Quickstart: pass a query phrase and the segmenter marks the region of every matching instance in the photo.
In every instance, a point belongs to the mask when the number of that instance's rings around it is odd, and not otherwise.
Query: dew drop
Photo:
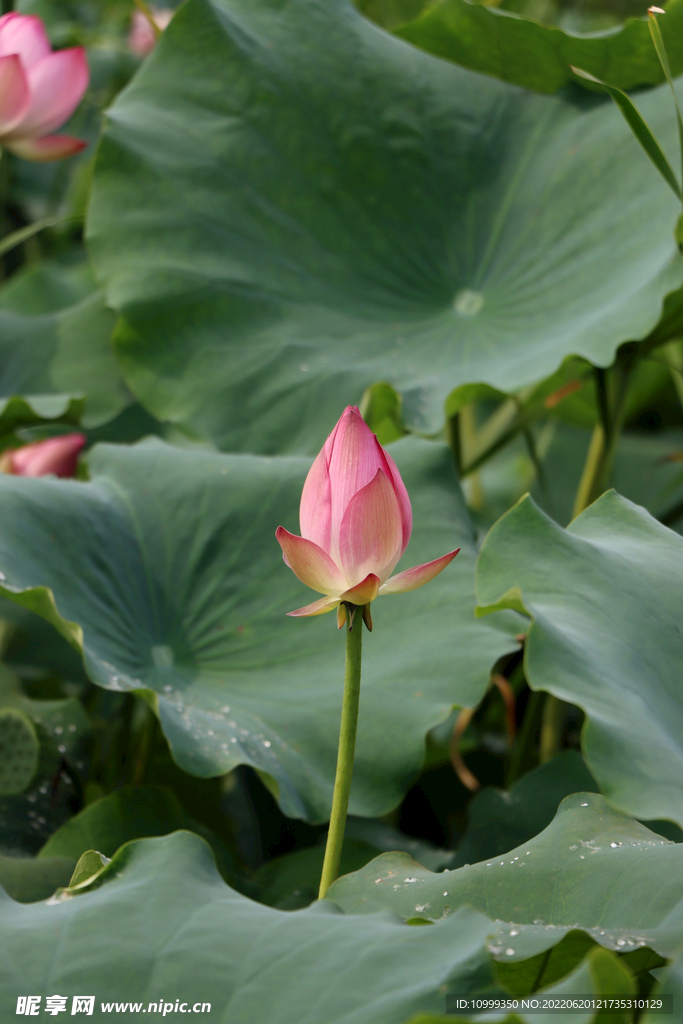
[[[617,842],[613,842],[609,845],[613,848],[618,848],[616,847],[620,844],[615,843]]]
[[[513,956],[515,952],[513,948],[507,948],[505,951],[505,955],[509,956]]]

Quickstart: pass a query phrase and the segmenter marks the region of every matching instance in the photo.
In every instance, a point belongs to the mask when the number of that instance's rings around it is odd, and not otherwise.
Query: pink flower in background
[[[0,456],[0,471],[21,476],[36,477],[52,474],[65,478],[75,476],[79,453],[86,443],[86,437],[80,433],[73,433],[26,445],[18,449],[7,449]]]
[[[21,157],[35,161],[49,161],[73,155],[83,149],[87,143],[74,137],[50,134],[69,118],[79,103],[88,84],[89,74],[83,47],[53,52],[42,22],[38,17],[10,13],[0,17],[0,145]]]
[[[355,605],[365,605],[381,595],[410,591],[430,581],[452,561],[459,549],[430,562],[391,576],[395,566],[407,547],[412,532],[412,514],[410,500],[396,465],[364,422],[357,407],[347,407],[313,464],[304,484],[300,507],[301,538],[280,527],[275,531],[286,563],[303,582],[326,597],[288,614],[298,616],[322,615],[345,602]]]
[[[130,51],[142,57],[146,56],[154,47],[156,43],[156,38],[148,18],[139,9],[133,13],[128,40]],[[172,10],[150,7],[154,22],[161,31],[167,27],[174,13]]]

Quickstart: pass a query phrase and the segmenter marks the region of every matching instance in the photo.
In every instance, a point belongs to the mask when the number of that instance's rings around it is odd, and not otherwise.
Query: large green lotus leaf
[[[36,859],[38,863],[69,858],[75,863],[86,852],[95,849],[109,858],[123,845],[135,839],[168,834],[182,828],[201,834],[212,848],[220,871],[227,880],[234,880],[236,875],[235,864],[227,849],[214,834],[190,818],[181,805],[173,791],[164,786],[128,786],[91,803],[52,834]]]
[[[683,538],[654,520],[645,510],[610,491],[563,530],[536,507],[530,498],[523,499],[493,527],[484,542],[477,571],[477,592],[481,606],[523,606],[534,620],[525,645],[526,676],[533,688],[546,690],[585,709],[587,718],[582,735],[584,756],[603,793],[618,807],[642,819],[663,818],[683,825],[683,694],[680,683],[683,636],[680,623],[683,610]]]
[[[554,985],[538,985],[519,994],[538,992],[546,999],[565,999],[591,995],[597,998],[602,996],[621,997],[636,996],[637,984],[628,966],[614,953],[601,947],[594,947],[579,965]],[[486,1019],[499,1020],[509,1024],[522,1020],[530,1024],[555,1024],[559,1010],[551,1010],[545,1013],[534,1010],[526,1013],[522,1003],[518,1000],[516,1013],[506,1018],[504,1012],[497,1014],[487,1013]],[[632,1014],[597,1014],[590,1009],[570,1011],[573,1024],[587,1024],[591,1021],[615,1024],[626,1024],[632,1020]],[[453,1024],[455,1010],[448,1016],[420,1014],[412,1018],[404,1024]],[[536,966],[535,959],[528,964]],[[457,1019],[462,1019],[461,1013]]]
[[[499,923],[498,933],[488,945],[493,956],[505,963],[523,961],[555,945],[573,929],[581,929],[601,945],[622,953],[648,946],[667,957],[683,942],[683,844],[674,844],[613,809],[599,795],[587,793],[570,795],[563,801],[553,822],[537,837],[498,858],[440,873],[432,873],[403,853],[386,853],[356,873],[344,876],[333,883],[326,896],[348,913],[372,913],[383,907],[409,919],[417,915],[430,920],[442,920],[464,905],[480,910]]]
[[[153,691],[154,703],[178,764],[193,775],[221,775],[240,763],[250,764],[276,781],[282,808],[290,815],[325,821],[331,800],[341,707],[344,642],[333,615],[303,620],[288,619],[285,613],[311,600],[311,594],[284,564],[274,534],[279,523],[297,532],[299,497],[310,459],[233,455],[178,449],[153,439],[134,447],[99,446],[90,460],[91,483],[7,476],[0,478],[2,594],[44,616],[83,650],[86,669],[94,681],[110,689]],[[413,499],[415,527],[404,565],[419,564],[461,545],[459,558],[431,584],[411,594],[377,601],[373,606],[375,629],[364,641],[363,690],[351,807],[354,813],[373,817],[395,807],[423,764],[426,733],[457,705],[476,706],[485,690],[495,659],[514,648],[522,620],[509,613],[490,621],[473,618],[475,542],[446,446],[407,438],[391,448]]]
[[[623,340],[644,337],[657,324],[665,295],[680,285],[682,265],[672,240],[677,206],[611,101],[578,93],[546,98],[457,67],[410,47],[369,23],[344,0],[291,0],[284,18],[279,0],[190,0],[178,13],[142,71],[112,106],[98,153],[87,230],[91,252],[110,305],[122,315],[115,342],[126,379],[139,399],[160,419],[182,421],[223,448],[267,452],[316,451],[345,403],[360,400],[366,386],[385,380],[402,394],[404,420],[413,430],[435,432],[443,425],[445,397],[458,385],[482,381],[507,392],[545,377],[571,352],[606,366]],[[677,145],[670,92],[662,86],[637,100],[666,147]]]
[[[626,89],[663,82],[664,76],[653,45],[646,19],[631,19],[616,29],[584,36],[523,18],[513,13],[467,0],[441,0],[413,21],[398,28],[396,34],[431,53],[464,66],[543,93],[553,93],[575,78],[570,67],[577,66],[613,85]],[[671,0],[659,22],[673,74],[683,73],[683,3],[679,0]]]
[[[40,852],[39,858],[52,857],[68,857],[76,861],[88,850],[96,849],[108,857],[112,857],[118,848],[133,839],[166,834],[184,828],[192,828],[189,820],[179,802],[171,790],[155,786],[139,786],[124,788],[90,804],[67,822],[50,837]]]
[[[18,275],[0,292],[0,427],[7,431],[18,425],[46,419],[65,418],[92,426],[105,422],[119,413],[131,401],[122,381],[110,343],[115,317],[105,306],[102,292],[97,290],[87,265],[82,262],[72,266],[46,262]]]
[[[94,1022],[112,1018],[100,1009],[102,1001],[140,1002],[140,1009],[125,1013],[126,1020],[145,1022],[149,1003],[211,1003],[210,1019],[226,1024],[348,1024],[397,1024],[418,1011],[444,1011],[446,992],[472,993],[492,984],[491,969],[484,945],[493,923],[467,908],[434,927],[411,927],[387,912],[371,916],[344,915],[328,901],[291,914],[255,903],[229,888],[218,875],[208,847],[192,833],[180,832],[169,837],[144,840],[124,846],[85,890],[71,889],[45,903],[23,906],[4,899],[0,919],[0,997],[14,1015],[18,994],[95,994]]]
[[[77,862],[67,857],[56,856],[41,859],[28,857],[12,857],[0,855],[0,887],[17,902],[25,903],[36,902],[50,897],[57,888],[68,885]]]
[[[449,867],[458,867],[502,854],[520,843],[530,840],[550,824],[561,801],[573,792],[594,791],[596,786],[580,755],[575,751],[565,751],[547,763],[539,766],[518,779],[508,790],[487,787],[475,795],[468,808],[468,826]]]
[[[678,955],[667,969],[661,972],[659,983],[651,993],[652,997],[656,998],[662,995],[668,995],[672,997],[673,1003],[673,1014],[666,1018],[673,1024],[681,1024],[683,1020],[683,952],[679,951]],[[661,1012],[645,1011],[640,1018],[641,1024],[656,1024],[662,1019]]]

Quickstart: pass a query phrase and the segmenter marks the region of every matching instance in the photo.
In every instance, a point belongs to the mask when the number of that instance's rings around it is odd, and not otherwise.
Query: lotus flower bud
[[[74,137],[50,134],[72,115],[88,85],[89,75],[84,48],[80,47],[53,52],[42,22],[37,16],[26,16],[12,12],[0,17],[0,145],[21,157],[35,161],[48,161],[71,156],[84,148],[87,143]]]
[[[6,449],[0,457],[0,471],[20,476],[37,477],[52,474],[64,478],[73,477],[76,471],[78,456],[86,441],[86,437],[80,433],[72,433],[29,444],[17,449]]]
[[[396,464],[364,422],[357,407],[347,407],[313,464],[304,484],[300,508],[300,538],[279,527],[276,533],[286,563],[302,582],[326,597],[288,614],[298,616],[322,615],[343,603],[364,606],[380,595],[413,590],[432,579],[446,567],[459,551],[454,551],[436,560],[391,576],[394,568],[406,549],[412,532],[412,514],[410,501]]]

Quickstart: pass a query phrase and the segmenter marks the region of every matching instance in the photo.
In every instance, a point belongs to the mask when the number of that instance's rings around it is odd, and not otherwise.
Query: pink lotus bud
[[[0,458],[0,471],[20,476],[37,477],[52,474],[64,478],[73,477],[76,471],[78,456],[86,441],[86,437],[80,433],[73,433],[52,438],[39,442],[28,444],[18,449],[6,449]]]
[[[142,11],[137,10],[133,13],[128,40],[128,45],[131,51],[139,56],[144,57],[153,49],[156,43],[156,37],[149,20]],[[174,11],[167,9],[161,9],[150,7],[154,22],[159,30],[163,31],[171,21]]]
[[[345,411],[314,462],[304,484],[300,508],[301,538],[280,527],[275,531],[286,563],[300,580],[326,597],[288,614],[297,616],[322,615],[344,602],[363,606],[383,594],[406,592],[427,583],[452,561],[459,549],[440,558],[392,577],[391,573],[407,547],[412,529],[412,513],[409,497],[395,463],[364,422],[358,409],[350,406]]]
[[[36,16],[26,16],[12,12],[0,17],[0,145],[21,157],[35,161],[49,161],[73,155],[83,149],[86,143],[77,138],[50,134],[72,115],[88,85],[89,75],[84,48],[76,48],[53,52],[41,20]]]

